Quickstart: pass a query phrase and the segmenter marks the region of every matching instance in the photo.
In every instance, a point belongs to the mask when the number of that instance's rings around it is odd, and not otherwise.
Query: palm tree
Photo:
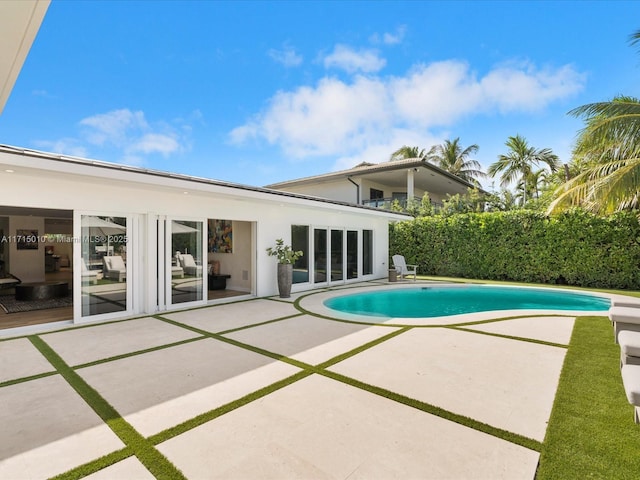
[[[556,191],[557,197],[549,208],[549,212],[559,211],[570,206],[578,205],[594,213],[605,214],[623,210],[637,209],[640,198],[640,100],[633,97],[619,96],[610,101],[588,104],[572,110],[570,114],[585,119],[586,127],[579,133],[573,153],[575,161],[585,165],[582,172],[564,184]],[[629,41],[632,46],[640,46],[640,29],[630,35]]]
[[[460,146],[459,137],[452,141],[446,140],[442,145],[438,145],[431,148],[427,155],[428,160],[445,170],[476,186],[480,185],[478,179],[486,177],[486,174],[480,170],[481,166],[478,161],[467,159],[471,155],[477,153],[479,147],[475,143],[464,149]]]
[[[585,105],[573,110],[571,114],[585,118],[586,127],[579,133],[573,155],[586,165],[582,172],[561,186],[556,192],[557,197],[549,208],[549,212],[557,212],[572,206],[581,206],[587,210],[599,214],[608,214],[616,211],[637,209],[640,195],[640,99],[620,96],[611,101]],[[637,34],[640,41],[640,30]]]
[[[391,154],[390,161],[418,158],[416,159],[424,159],[427,155],[426,149],[421,149],[417,146],[411,147],[405,145],[400,148]]]
[[[502,188],[513,182],[522,182],[523,198],[523,206],[526,202],[527,194],[528,182],[534,166],[539,166],[540,163],[546,164],[552,172],[558,171],[559,163],[558,157],[549,148],[539,149],[529,146],[527,140],[519,135],[508,137],[505,144],[510,150],[506,155],[500,154],[497,161],[489,166],[488,170],[488,174],[493,177],[502,172],[500,179]]]

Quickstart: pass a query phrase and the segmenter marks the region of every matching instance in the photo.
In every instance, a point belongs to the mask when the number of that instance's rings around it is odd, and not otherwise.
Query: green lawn
[[[612,326],[606,317],[579,317],[576,322],[562,372],[559,386],[542,451],[536,479],[580,479],[587,478],[612,479],[640,479],[640,426],[633,422],[633,408],[626,400],[619,369],[619,347],[614,343]]]

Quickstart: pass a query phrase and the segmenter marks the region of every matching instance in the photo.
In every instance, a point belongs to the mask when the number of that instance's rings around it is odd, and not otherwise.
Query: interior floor
[[[0,329],[6,329],[69,320],[73,318],[73,307],[65,307],[31,311],[26,312],[6,313],[0,306]],[[207,297],[208,301],[216,300],[238,296],[247,295],[247,292],[228,289],[222,290],[209,290]],[[45,281],[67,281],[71,288],[73,271],[70,269],[62,268],[57,272],[45,273]],[[3,295],[10,294],[15,294],[14,289],[6,289],[1,292]]]

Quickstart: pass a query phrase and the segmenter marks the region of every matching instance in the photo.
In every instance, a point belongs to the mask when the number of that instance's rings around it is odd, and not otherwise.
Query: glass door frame
[[[314,256],[313,261],[309,263],[312,268],[310,272],[310,283],[316,286],[342,285],[348,283],[355,283],[363,280],[363,251],[362,247],[363,229],[361,228],[310,225],[310,250]],[[315,257],[316,247],[315,243],[316,239],[315,231],[320,230],[327,232],[325,242],[326,263],[325,267],[327,271],[326,280],[322,282],[315,282],[316,272],[316,266]],[[342,232],[342,243],[341,247],[342,255],[341,260],[342,278],[337,280],[331,280],[331,259],[333,252],[331,247],[332,239],[331,239],[333,231],[338,231]],[[357,266],[357,270],[355,278],[347,278],[347,269],[348,265],[347,258],[348,252],[347,248],[348,244],[348,232],[357,232],[357,238],[356,246],[357,250],[357,257],[356,262]]]
[[[140,309],[141,301],[135,296],[140,294],[143,288],[133,288],[141,279],[139,273],[141,269],[137,268],[140,261],[140,215],[109,211],[90,211],[74,210],[73,217],[73,311],[74,324],[114,319],[133,315]],[[83,315],[82,294],[82,264],[83,258],[82,245],[85,240],[82,236],[82,220],[83,216],[108,217],[118,217],[126,219],[126,241],[125,254],[127,259],[126,266],[126,309],[114,312],[89,315]]]
[[[164,248],[159,248],[158,255],[159,266],[158,271],[159,272],[158,279],[164,278],[164,307],[168,310],[174,310],[180,308],[190,308],[198,306],[206,305],[208,300],[208,278],[207,274],[208,256],[207,232],[208,224],[207,218],[201,217],[191,217],[190,216],[168,216],[160,218],[158,232],[159,237],[164,231]],[[202,224],[201,237],[202,258],[201,263],[202,268],[201,299],[187,302],[173,303],[172,298],[172,259],[174,255],[172,239],[172,231],[173,221],[199,222]]]

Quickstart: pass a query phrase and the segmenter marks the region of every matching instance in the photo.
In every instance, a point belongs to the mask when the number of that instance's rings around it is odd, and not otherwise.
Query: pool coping
[[[463,288],[470,285],[461,283],[423,282],[417,282],[400,283],[374,284],[309,292],[297,300],[298,307],[307,313],[331,319],[373,325],[404,326],[441,326],[457,324],[468,324],[507,318],[544,315],[571,316],[606,316],[608,310],[568,310],[546,309],[525,309],[493,310],[480,312],[464,313],[455,315],[415,318],[374,316],[368,315],[347,313],[328,308],[324,303],[327,299],[338,296],[393,289],[411,289],[419,286],[432,285],[443,286],[449,288]],[[569,293],[595,296],[608,299],[612,301],[628,301],[629,297],[622,295],[572,289],[559,287],[527,286],[485,284],[474,284],[478,286],[496,286],[508,288],[563,291]],[[637,303],[640,307],[640,298]]]

